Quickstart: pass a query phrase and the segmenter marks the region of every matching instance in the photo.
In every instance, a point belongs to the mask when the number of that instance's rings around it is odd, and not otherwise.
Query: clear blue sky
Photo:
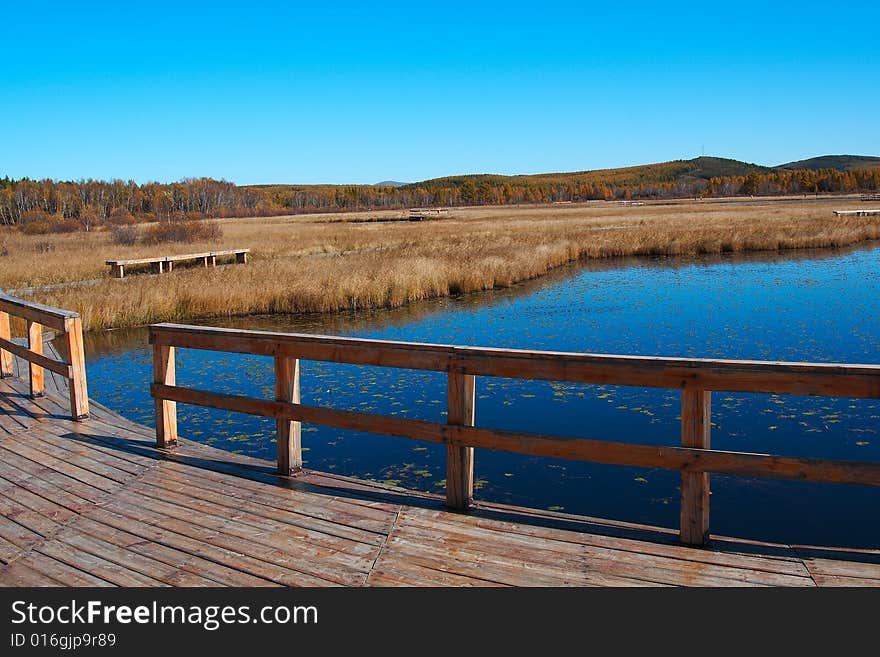
[[[411,181],[458,173],[528,173],[613,167],[711,154],[771,165],[821,154],[880,154],[880,9],[877,2],[602,2],[313,2],[301,5],[284,2],[26,2],[0,0],[0,120],[6,132],[0,144],[0,175],[77,179],[90,177],[169,181],[203,175],[244,183],[371,183],[387,179]]]

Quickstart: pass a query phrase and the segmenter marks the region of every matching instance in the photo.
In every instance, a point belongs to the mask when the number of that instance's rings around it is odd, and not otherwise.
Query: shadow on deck
[[[153,430],[130,421],[92,401],[90,419],[72,423],[65,399],[51,391],[43,398],[29,399],[26,385],[15,377],[0,380],[0,585],[144,586],[387,585],[602,585],[621,586],[670,585],[751,586],[880,585],[880,552],[767,544],[714,536],[710,550],[679,546],[675,531],[484,503],[468,514],[447,512],[440,497],[308,470],[293,479],[275,474],[275,464],[184,441],[172,452],[156,449]]]

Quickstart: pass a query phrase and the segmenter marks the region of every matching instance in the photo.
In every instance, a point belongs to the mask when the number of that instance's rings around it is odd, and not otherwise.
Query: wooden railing
[[[44,368],[68,378],[71,415],[72,419],[77,420],[88,417],[89,410],[81,318],[77,313],[46,306],[10,296],[0,292],[0,376],[5,377],[14,375],[12,355],[16,355],[29,363],[29,383],[31,397],[38,397],[44,395]],[[43,326],[65,335],[69,362],[55,360],[43,354]],[[25,320],[27,339],[27,346],[12,342],[10,315]]]
[[[790,457],[710,449],[710,399],[712,390],[880,399],[880,365],[847,365],[641,357],[511,350],[381,341],[164,324],[150,326],[150,341],[153,346],[154,378],[150,393],[155,398],[157,445],[171,448],[177,441],[176,402],[186,403],[276,418],[279,473],[289,474],[301,467],[300,422],[443,443],[447,444],[447,506],[465,510],[473,500],[474,447],[540,456],[681,471],[681,542],[694,545],[704,544],[709,532],[709,472],[880,486],[880,463]],[[474,427],[475,383],[476,375],[498,377],[678,389],[682,393],[681,446],[659,446],[551,436]],[[448,412],[446,424],[305,405],[300,402],[299,359],[445,372],[448,376]],[[175,386],[175,347],[272,356],[275,360],[275,400],[265,400]]]

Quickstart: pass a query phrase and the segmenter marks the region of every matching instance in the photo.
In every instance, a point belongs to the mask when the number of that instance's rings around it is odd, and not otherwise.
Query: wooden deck
[[[45,398],[29,399],[28,385],[16,378],[0,379],[0,584],[8,586],[58,585],[81,586],[262,586],[517,585],[524,586],[595,585],[800,586],[859,585],[880,586],[880,552],[771,545],[714,537],[709,550],[680,546],[676,531],[482,503],[466,514],[446,512],[441,498],[307,470],[295,478],[278,476],[275,463],[244,457],[183,440],[173,452],[157,449],[153,430],[133,423],[92,401],[90,418],[73,423],[66,398],[48,388]]]

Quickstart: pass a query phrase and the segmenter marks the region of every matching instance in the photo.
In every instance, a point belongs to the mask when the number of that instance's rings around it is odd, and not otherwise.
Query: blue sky
[[[203,175],[242,183],[371,183],[388,179],[411,181],[459,173],[529,173],[614,167],[710,154],[771,165],[821,154],[880,154],[880,2],[672,3],[632,2],[420,2],[349,3],[227,2],[196,3],[0,2],[0,118],[6,134],[0,145],[0,176],[67,179],[112,178],[169,181]]]

